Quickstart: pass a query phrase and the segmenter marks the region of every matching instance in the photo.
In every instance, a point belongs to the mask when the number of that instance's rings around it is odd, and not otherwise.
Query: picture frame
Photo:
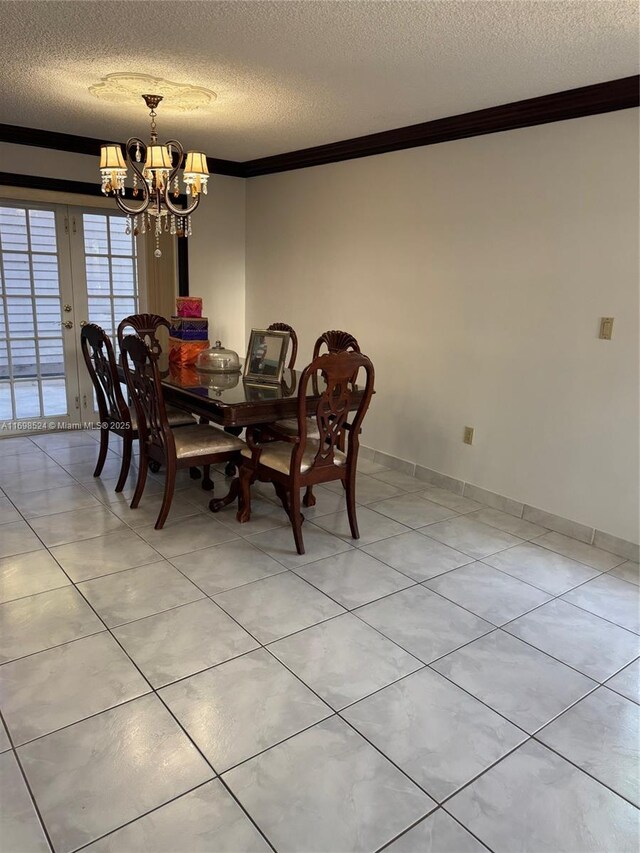
[[[244,378],[262,384],[272,384],[276,385],[281,383],[290,336],[288,332],[272,330],[252,329],[245,361],[243,374]]]

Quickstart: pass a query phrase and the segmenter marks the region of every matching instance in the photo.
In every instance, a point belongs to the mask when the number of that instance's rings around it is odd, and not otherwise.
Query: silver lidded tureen
[[[217,340],[214,347],[199,352],[196,363],[196,369],[212,373],[227,374],[235,374],[240,372],[240,364],[238,354],[234,351],[227,349],[223,347],[221,341]]]

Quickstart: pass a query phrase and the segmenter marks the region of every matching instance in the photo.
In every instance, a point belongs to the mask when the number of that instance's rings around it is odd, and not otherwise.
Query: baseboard
[[[529,505],[516,499],[493,492],[471,483],[461,480],[372,448],[361,446],[360,451],[365,458],[392,469],[397,470],[491,507],[539,525],[636,562],[640,555],[640,545],[575,521]]]

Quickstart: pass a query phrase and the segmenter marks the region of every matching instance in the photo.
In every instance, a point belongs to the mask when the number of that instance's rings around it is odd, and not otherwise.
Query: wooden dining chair
[[[137,416],[140,442],[140,459],[137,485],[131,504],[132,509],[136,509],[143,492],[150,460],[154,460],[165,467],[165,487],[162,505],[155,526],[156,530],[162,528],[169,512],[173,496],[177,470],[202,465],[207,479],[211,465],[231,461],[238,463],[241,459],[240,452],[246,445],[238,438],[207,424],[194,424],[173,430],[168,420],[157,360],[150,347],[138,335],[125,335],[122,342],[122,365],[129,392],[134,402]]]
[[[162,347],[157,333],[160,328],[170,329],[170,323],[165,317],[151,313],[145,313],[127,316],[118,325],[117,333],[120,352],[122,348],[122,342],[127,329],[131,329],[146,342],[156,360],[162,353]],[[182,418],[186,416],[186,412],[168,404],[167,411],[170,424],[178,418],[178,412]],[[203,476],[202,489],[209,490],[213,489],[213,483],[209,477]],[[197,466],[193,466],[189,472],[191,479],[200,479],[201,473]],[[193,416],[189,416],[188,424],[194,422]]]
[[[316,359],[321,353],[324,346],[330,354],[345,351],[360,352],[360,347],[357,340],[351,333],[339,330],[327,330],[320,335],[314,345],[312,358]],[[281,419],[275,423],[276,429],[289,435],[297,435],[298,423],[296,418]],[[304,506],[311,507],[316,503],[312,487],[310,485],[306,490],[303,500]],[[309,438],[319,439],[319,433],[312,417],[307,425],[307,434]],[[314,385],[314,391],[317,393],[317,376],[312,379]],[[344,444],[340,449],[344,451]]]
[[[262,443],[257,443],[252,430],[247,430],[247,446],[242,451],[243,461],[239,474],[239,506],[237,517],[239,522],[249,521],[251,510],[251,484],[257,480],[272,483],[291,521],[296,547],[299,554],[304,554],[300,500],[300,488],[336,480],[342,481],[345,487],[348,518],[353,539],[359,539],[355,499],[356,470],[361,426],[373,393],[374,366],[367,356],[355,351],[342,351],[316,356],[301,375],[298,393],[298,434],[289,436],[267,426],[259,428]],[[307,387],[314,377],[325,384],[318,401],[313,419],[318,431],[319,439],[308,436]],[[361,367],[365,372],[365,384],[352,423],[348,422],[353,396],[356,392],[355,379]],[[342,442],[346,432],[348,436],[346,445]]]
[[[93,476],[98,477],[102,473],[108,450],[110,433],[121,436],[123,444],[122,464],[115,491],[120,493],[124,487],[129,472],[131,461],[133,440],[139,438],[135,414],[130,411],[122,393],[113,347],[110,338],[98,324],[88,323],[81,330],[81,346],[83,355],[95,392],[101,426],[99,455]],[[176,427],[194,422],[192,417],[184,411],[175,410],[170,413],[169,420],[172,427]]]
[[[323,346],[326,346],[329,353],[334,353],[346,351],[360,352],[360,347],[357,340],[351,333],[339,330],[329,330],[322,333],[316,341],[314,345],[313,354],[313,359],[317,358],[321,353]]]
[[[162,354],[162,348],[157,333],[160,328],[170,329],[169,321],[164,317],[160,315],[149,313],[142,313],[128,316],[120,321],[117,331],[118,344],[121,351],[126,329],[132,329],[148,345],[153,355],[157,358]]]
[[[288,332],[290,336],[291,346],[291,352],[288,364],[287,369],[292,370],[294,369],[298,348],[298,340],[297,335],[292,326],[282,322],[275,322],[267,327],[267,331],[271,330]]]

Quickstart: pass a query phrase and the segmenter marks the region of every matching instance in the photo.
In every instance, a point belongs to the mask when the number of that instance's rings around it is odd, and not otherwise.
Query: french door
[[[82,326],[89,322],[96,322],[113,338],[121,318],[140,310],[141,296],[136,241],[125,232],[126,218],[111,211],[55,204],[25,203],[0,199],[0,437],[44,429],[61,429],[95,421],[97,417],[93,392],[81,351],[80,336]]]

